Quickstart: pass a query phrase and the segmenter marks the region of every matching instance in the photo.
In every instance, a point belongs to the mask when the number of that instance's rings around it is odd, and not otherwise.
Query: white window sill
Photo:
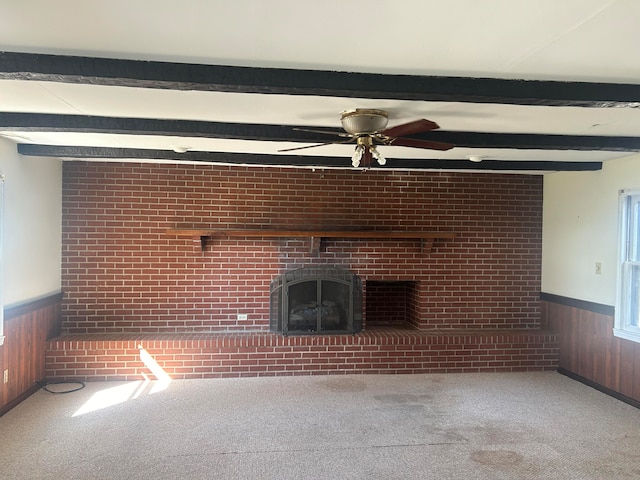
[[[614,336],[617,337],[637,342],[640,342],[640,331],[625,330],[614,328],[613,331]]]

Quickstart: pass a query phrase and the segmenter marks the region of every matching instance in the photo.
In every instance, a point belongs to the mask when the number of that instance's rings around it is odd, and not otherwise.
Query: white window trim
[[[640,342],[640,331],[635,332],[630,330],[633,327],[628,326],[624,329],[614,328],[614,336],[616,337],[625,339],[637,342]]]
[[[630,236],[629,225],[628,199],[631,197],[637,197],[636,202],[640,205],[640,189],[635,189],[631,190],[622,190],[619,192],[618,233],[618,266],[616,303],[613,334],[617,337],[637,342],[640,342],[640,327],[628,324],[627,319],[629,304],[624,286],[623,278],[627,277],[628,266],[632,264],[640,265],[640,252],[630,252],[635,253],[636,261],[628,260],[629,254],[629,249],[638,245],[638,242],[631,242]],[[636,225],[636,234],[640,234],[640,225]]]

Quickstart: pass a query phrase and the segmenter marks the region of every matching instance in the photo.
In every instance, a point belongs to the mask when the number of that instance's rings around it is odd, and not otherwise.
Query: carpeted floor
[[[559,374],[548,372],[512,374],[409,375],[357,375],[174,381],[166,382],[90,383],[79,392],[55,395],[42,390],[0,418],[0,479],[436,479],[640,479],[640,411]]]

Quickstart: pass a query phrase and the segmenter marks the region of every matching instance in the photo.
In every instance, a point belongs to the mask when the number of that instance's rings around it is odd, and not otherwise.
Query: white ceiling
[[[63,0],[0,0],[0,51],[201,64],[408,75],[640,84],[640,3],[636,0],[387,0],[326,0],[314,3],[297,0],[188,0],[176,1],[114,0],[102,2]],[[437,122],[443,131],[623,137],[640,137],[640,108],[603,108],[369,98],[288,94],[276,94],[148,88],[4,76],[0,81],[0,111],[126,118],[195,120],[209,122],[340,128],[339,112],[352,108],[383,108],[390,112],[390,126],[423,117]],[[0,124],[0,134],[19,143],[68,146],[87,146],[166,150],[187,148],[191,151],[272,154],[284,165],[292,155],[345,157],[345,166],[349,166],[353,145],[334,145],[281,154],[278,149],[306,145],[298,142],[263,141],[172,135],[152,135],[46,131]],[[634,151],[457,147],[445,152],[397,147],[381,147],[388,158],[463,160],[472,155],[499,161],[546,160],[576,162],[605,161],[630,155]]]

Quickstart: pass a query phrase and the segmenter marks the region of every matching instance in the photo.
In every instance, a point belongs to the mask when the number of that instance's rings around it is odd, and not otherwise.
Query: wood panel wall
[[[4,343],[0,348],[0,416],[39,388],[36,383],[44,379],[45,375],[45,356],[46,340],[59,334],[61,323],[61,308],[62,294],[55,294],[19,306],[6,309],[4,313],[4,331],[5,339]],[[8,383],[3,383],[3,372],[8,369]]]
[[[559,350],[559,370],[601,390],[636,405],[640,405],[640,344],[613,336],[614,316],[613,307],[546,294],[541,294],[542,327],[558,334]]]

